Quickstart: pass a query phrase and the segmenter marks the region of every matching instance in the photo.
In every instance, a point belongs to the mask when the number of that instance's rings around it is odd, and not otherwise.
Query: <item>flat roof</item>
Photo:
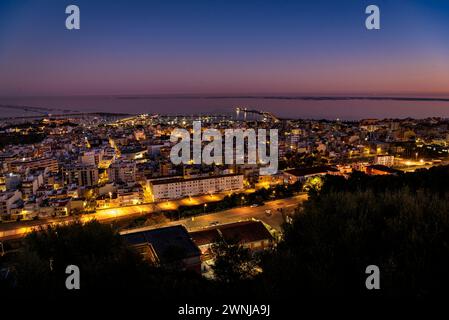
[[[221,235],[225,239],[236,239],[243,243],[247,243],[265,240],[273,240],[274,238],[262,221],[247,220],[239,222],[226,224],[213,227],[203,230],[192,232],[190,234],[195,243],[200,246],[216,242]]]
[[[208,176],[204,177],[190,178],[184,179],[186,178],[174,178],[159,180],[150,181],[152,185],[158,185],[165,184],[178,183],[192,181],[198,180],[215,179],[227,177],[238,176],[244,176],[241,174],[228,174],[228,175]]]
[[[400,170],[394,169],[390,167],[383,165],[371,165],[367,167],[369,168],[385,172],[392,173],[402,173],[402,171]]]
[[[174,261],[202,255],[196,244],[193,241],[184,226],[178,225],[177,226],[173,226],[130,233],[122,234],[122,235],[129,244],[134,245],[139,245],[147,243],[151,244],[161,263],[169,263]]]
[[[328,166],[315,166],[317,167],[301,168],[297,168],[283,171],[286,173],[296,176],[307,176],[307,175],[324,173],[333,172],[338,172],[339,170],[335,168]]]

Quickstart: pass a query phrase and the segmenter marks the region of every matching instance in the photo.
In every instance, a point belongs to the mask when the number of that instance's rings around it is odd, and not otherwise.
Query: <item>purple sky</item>
[[[350,94],[449,94],[449,2],[432,0],[376,1],[381,10],[381,31],[367,31],[364,26],[366,1],[199,1],[100,1],[74,1],[81,8],[81,31],[69,31],[64,28],[66,1],[37,1],[16,0],[0,2],[0,96],[148,94],[178,93],[267,94],[294,93],[317,94],[329,93]]]

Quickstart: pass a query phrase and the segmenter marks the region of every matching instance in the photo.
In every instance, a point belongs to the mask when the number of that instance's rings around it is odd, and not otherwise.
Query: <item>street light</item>
[[[206,202],[203,207],[203,212],[204,214],[207,206]]]

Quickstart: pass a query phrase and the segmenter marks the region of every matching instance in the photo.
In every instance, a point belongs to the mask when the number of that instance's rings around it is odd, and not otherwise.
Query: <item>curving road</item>
[[[283,209],[284,213],[291,213],[300,204],[307,199],[307,194],[302,194],[291,198],[277,200],[266,202],[265,205],[256,207],[240,207],[218,212],[202,215],[161,224],[154,225],[135,229],[131,229],[134,231],[151,229],[176,225],[184,225],[188,231],[195,231],[215,225],[231,223],[251,219],[261,220],[276,230],[281,232],[281,226],[284,222],[282,214],[278,209]],[[268,215],[266,210],[272,211]]]
[[[144,215],[154,212],[175,208],[180,205],[205,203],[219,200],[221,195],[207,195],[188,199],[184,199],[173,201],[168,201],[155,204],[149,204],[135,205],[117,208],[102,209],[92,214],[86,214],[76,218],[72,216],[31,221],[26,221],[6,223],[0,224],[0,240],[6,240],[22,237],[36,228],[57,224],[66,224],[74,221],[78,219],[84,222],[95,219],[101,222],[108,222],[122,219],[127,219]],[[270,225],[276,230],[280,230],[283,219],[281,214],[277,209],[282,208],[286,211],[291,211],[299,204],[307,198],[307,194],[302,194],[295,197],[267,202],[265,205],[257,207],[240,207],[214,213],[197,216],[191,218],[148,227],[153,228],[181,224],[185,225],[187,229],[194,230],[210,226],[212,224],[221,224],[235,222],[254,218],[255,219],[261,220]],[[271,210],[271,214],[267,214],[264,210]]]

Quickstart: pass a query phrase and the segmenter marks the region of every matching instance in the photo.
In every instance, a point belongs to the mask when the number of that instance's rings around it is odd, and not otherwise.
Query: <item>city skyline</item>
[[[144,307],[150,318],[161,311],[165,318],[270,317],[282,314],[302,314],[309,298],[331,310],[326,300],[340,302],[347,314],[348,301],[364,299],[375,304],[406,298],[417,300],[447,296],[449,259],[449,1],[430,0],[345,0],[267,0],[253,1],[231,0],[74,0],[0,0],[0,293],[5,293],[4,306],[11,309],[8,299],[23,302],[45,300],[39,310],[52,310],[62,301],[108,310],[115,299],[128,310]]]

